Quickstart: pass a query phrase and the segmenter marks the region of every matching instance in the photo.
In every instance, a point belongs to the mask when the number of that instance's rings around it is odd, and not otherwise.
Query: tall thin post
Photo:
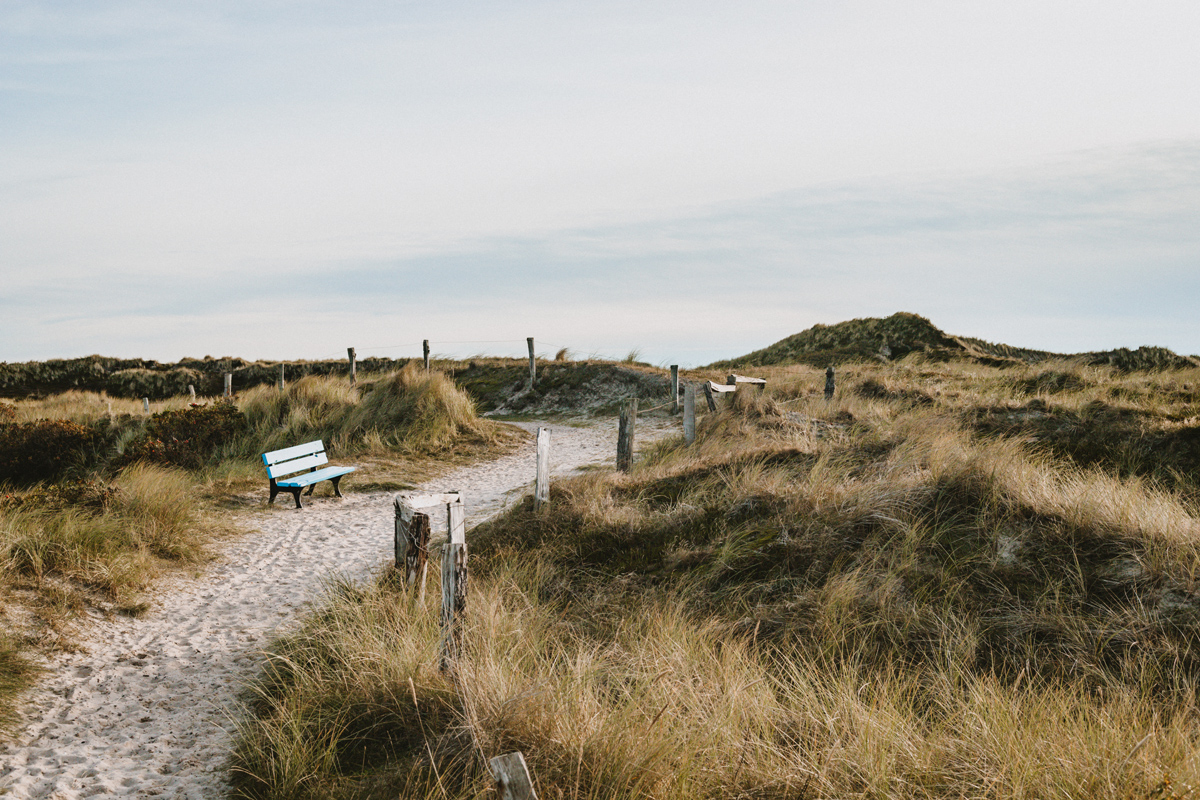
[[[228,372],[224,374],[224,398],[230,398],[232,394],[232,373]]]
[[[679,411],[679,369],[678,365],[671,365],[670,369],[671,377],[671,390],[672,414],[677,414]]]
[[[632,467],[634,443],[634,431],[637,413],[637,397],[631,398],[621,413],[619,421],[617,456],[617,470],[627,473]]]
[[[535,508],[539,508],[549,500],[549,478],[550,466],[549,462],[550,448],[550,428],[539,427],[537,433],[536,481],[534,498],[535,502]]]
[[[191,404],[196,402],[196,393],[194,385],[188,384],[188,391],[190,399]]]
[[[683,427],[685,442],[688,446],[695,441],[696,435],[695,403],[696,399],[696,393],[694,385],[688,384],[684,390],[683,413]]]
[[[427,372],[430,368],[430,345],[429,340],[425,339],[423,342],[423,354],[424,368]]]
[[[349,367],[349,380],[351,385],[356,385],[356,352],[354,347],[347,348]]]
[[[534,339],[533,337],[528,337],[527,342],[530,371],[530,387],[533,388],[536,384],[536,365]]]
[[[284,390],[286,385],[285,378],[285,366],[282,361],[279,366],[278,388],[280,391]]]
[[[443,673],[452,671],[461,653],[462,637],[462,620],[465,613],[467,592],[468,574],[467,544],[452,542],[442,546],[442,620],[443,636],[440,669]]]
[[[144,413],[149,413],[150,409],[150,403],[148,397],[143,397],[143,407]]]
[[[826,378],[824,390],[824,396],[826,401],[832,400],[835,392],[835,372],[833,367],[829,366],[826,371]]]
[[[710,382],[705,382],[704,387],[703,388],[709,412],[716,412],[717,409]]]

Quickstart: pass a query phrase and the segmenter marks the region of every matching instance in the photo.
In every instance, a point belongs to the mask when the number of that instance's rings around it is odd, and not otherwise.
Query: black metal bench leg
[[[271,478],[269,490],[270,488],[269,504],[273,504],[274,501],[280,490],[276,484],[275,480]]]
[[[293,494],[295,500],[296,508],[298,509],[302,508],[302,505],[300,497],[301,493],[301,488],[296,488],[291,490]]]
[[[305,493],[306,496],[311,496],[313,493],[315,489],[316,484],[314,483],[315,484],[311,484]]]
[[[331,482],[333,487],[334,495],[340,498],[342,496],[339,490],[339,484],[341,476],[338,476],[331,479]]]

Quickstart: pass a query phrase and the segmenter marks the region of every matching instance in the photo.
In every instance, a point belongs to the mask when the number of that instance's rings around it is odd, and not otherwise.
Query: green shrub
[[[0,424],[7,423],[12,423],[16,421],[17,413],[16,407],[10,404],[0,403]]]
[[[84,426],[64,420],[39,420],[26,423],[10,423],[0,425],[0,481],[9,481],[15,484],[25,484],[61,478],[74,468],[79,467],[93,449],[96,437],[94,431]]]
[[[144,436],[137,439],[128,446],[119,460],[119,464],[129,464],[137,461],[186,468],[199,468],[208,462],[216,451],[245,427],[245,417],[232,403],[219,402],[211,405],[159,412],[148,421]]]

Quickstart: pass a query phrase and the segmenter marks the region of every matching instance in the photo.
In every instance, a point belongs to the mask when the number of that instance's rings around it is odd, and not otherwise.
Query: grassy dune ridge
[[[731,406],[704,418],[694,446],[670,439],[647,451],[629,476],[601,471],[553,484],[549,507],[524,504],[470,532],[472,567],[466,653],[453,679],[435,672],[438,635],[434,602],[423,608],[388,577],[371,586],[338,587],[305,627],[277,643],[245,721],[235,760],[241,795],[252,797],[477,797],[490,792],[486,758],[522,749],[544,797],[1114,798],[1184,796],[1200,776],[1200,526],[1195,455],[1188,447],[1162,448],[1162,441],[1190,441],[1197,424],[1200,369],[1131,374],[1114,367],[1052,362],[1001,369],[972,361],[939,363],[915,354],[894,364],[865,363],[842,369],[834,402],[821,398],[823,371],[804,366],[765,368],[769,393],[739,392]],[[1107,412],[1135,416],[1138,425],[1105,426]],[[1092,444],[1080,449],[1064,430],[1088,431]]]

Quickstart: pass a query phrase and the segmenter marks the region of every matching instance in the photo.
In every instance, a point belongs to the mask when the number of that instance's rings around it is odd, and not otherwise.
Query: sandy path
[[[253,676],[262,650],[278,627],[296,619],[320,594],[324,579],[336,573],[359,579],[391,564],[393,520],[392,493],[355,495],[351,489],[344,501],[318,499],[302,510],[286,509],[241,520],[245,528],[259,531],[227,544],[220,559],[198,579],[177,581],[159,593],[153,609],[142,619],[97,620],[83,643],[86,652],[59,657],[30,699],[27,724],[18,743],[0,748],[0,794],[7,798],[66,798],[110,796],[215,798],[226,791],[226,762],[238,689]],[[423,488],[464,492],[469,528],[529,490],[535,475],[532,443],[513,455],[453,472]],[[552,424],[552,474],[565,475],[584,465],[613,461],[616,433],[614,422],[602,422],[584,429]],[[674,428],[666,422],[639,421],[639,443],[645,443]]]

